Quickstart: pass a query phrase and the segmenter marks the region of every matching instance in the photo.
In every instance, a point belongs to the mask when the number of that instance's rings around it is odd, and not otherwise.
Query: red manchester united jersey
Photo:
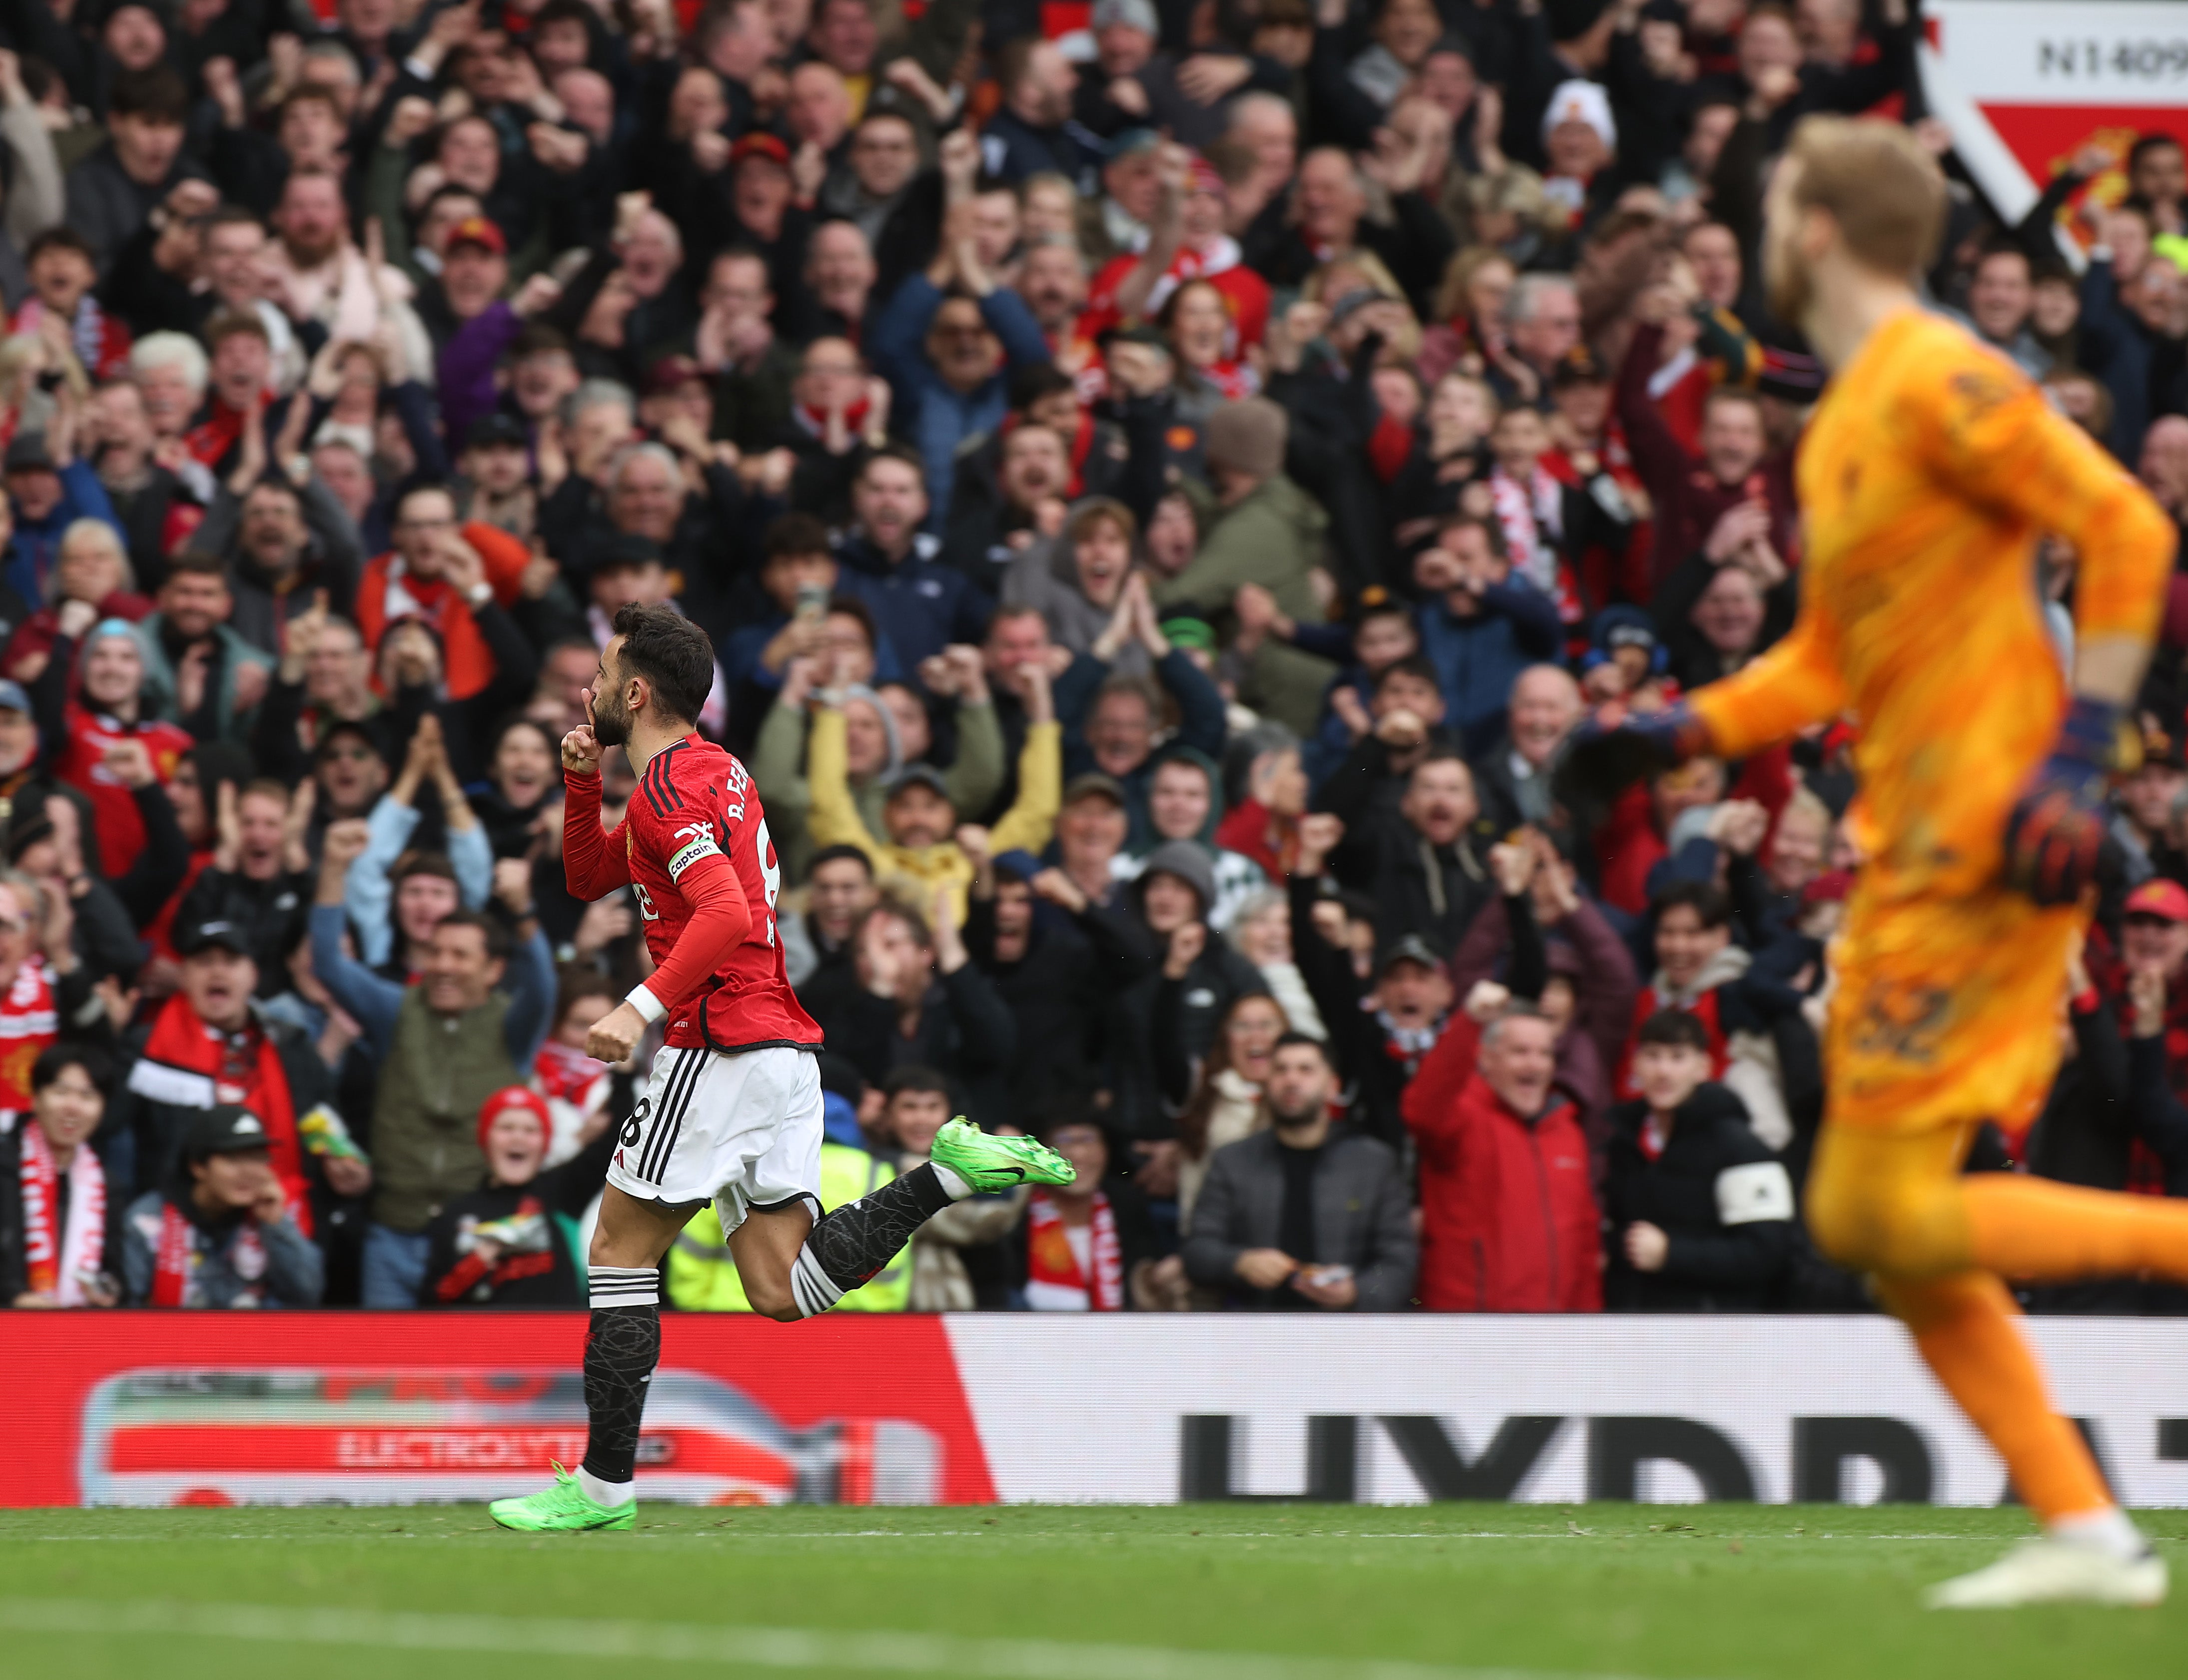
[[[685,887],[724,865],[732,873],[750,917],[747,933],[696,986],[674,996],[652,988],[668,1012],[670,1046],[736,1051],[775,1046],[820,1048],[823,1034],[798,1002],[787,980],[775,913],[781,871],[761,805],[747,770],[736,757],[693,734],[657,753],[646,766],[621,825],[611,834],[601,834],[599,777],[566,775],[565,863],[571,891],[584,899],[597,899],[620,884],[631,886],[653,961],[663,967],[695,918]]]
[[[93,806],[99,861],[110,880],[127,873],[147,843],[144,826],[133,792],[104,762],[105,753],[127,739],[138,739],[145,745],[160,784],[169,782],[178,762],[197,744],[179,725],[152,719],[131,726],[71,701],[65,712],[67,736],[57,768],[59,779],[87,793]],[[212,809],[214,792],[207,788],[206,794],[208,814]]]

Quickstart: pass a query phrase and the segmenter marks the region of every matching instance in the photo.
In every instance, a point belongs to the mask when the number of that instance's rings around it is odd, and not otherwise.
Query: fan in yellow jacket
[[[925,906],[940,888],[949,890],[955,916],[961,923],[974,866],[954,838],[959,820],[939,771],[921,764],[909,767],[889,789],[882,810],[887,838],[875,837],[860,818],[849,786],[845,714],[823,694],[808,741],[809,832],[815,848],[849,843],[866,853],[884,887],[892,875],[914,884],[913,901]],[[1015,803],[990,832],[990,854],[1018,848],[1038,855],[1048,844],[1060,806],[1062,788],[1061,736],[1045,670],[1028,668],[1027,707],[1030,723],[1018,762],[1018,793]]]
[[[710,1204],[701,1208],[673,1244],[664,1261],[665,1285],[669,1300],[680,1310],[701,1311],[748,1311],[752,1310],[722,1233],[716,1208]],[[824,1209],[828,1211],[866,1196],[898,1176],[896,1168],[866,1150],[830,1140],[821,1147],[820,1193]],[[910,1243],[861,1288],[846,1294],[834,1310],[859,1312],[899,1312],[907,1309],[911,1280]]]

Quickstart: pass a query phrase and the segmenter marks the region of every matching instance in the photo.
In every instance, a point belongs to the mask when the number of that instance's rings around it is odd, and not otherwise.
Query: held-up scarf
[[[1082,1272],[1058,1209],[1047,1193],[1036,1189],[1029,1198],[1026,1215],[1028,1229],[1028,1279],[1025,1291],[1028,1305],[1036,1311],[1121,1311],[1124,1300],[1121,1252],[1114,1212],[1105,1194],[1097,1192],[1091,1205],[1091,1280]]]
[[[191,1221],[173,1203],[163,1204],[150,1302],[154,1307],[183,1307],[203,1304],[191,1300],[190,1284],[195,1264],[195,1247]],[[236,1275],[254,1285],[266,1275],[267,1256],[254,1221],[246,1217],[234,1237],[232,1265]]]
[[[579,1152],[578,1130],[584,1119],[606,1102],[612,1075],[606,1068],[579,1050],[550,1040],[542,1043],[533,1065],[533,1085],[547,1101],[553,1127],[544,1164],[556,1166]]]
[[[1567,605],[1562,583],[1560,559],[1556,545],[1562,534],[1562,486],[1537,462],[1525,486],[1500,466],[1491,476],[1489,485],[1495,516],[1503,533],[1514,570],[1548,596],[1559,601],[1562,614]]]
[[[27,1289],[53,1296],[62,1306],[81,1306],[87,1303],[81,1278],[99,1274],[103,1263],[105,1186],[101,1164],[87,1147],[78,1147],[69,1174],[67,1217],[61,1220],[58,1168],[42,1130],[34,1122],[24,1126],[20,1170]]]
[[[0,1110],[21,1111],[31,1108],[30,1073],[37,1057],[58,1038],[58,1018],[49,970],[42,960],[24,961],[0,1005]]]
[[[209,1108],[223,1103],[239,1103],[257,1117],[269,1134],[271,1166],[281,1185],[290,1216],[306,1237],[313,1235],[313,1221],[293,1103],[286,1074],[271,1039],[254,1023],[246,1029],[251,1040],[240,1048],[249,1058],[243,1080],[223,1077],[230,1049],[224,1035],[201,1021],[182,993],[177,993],[162,1006],[144,1051],[130,1074],[128,1089],[151,1101],[185,1108]]]

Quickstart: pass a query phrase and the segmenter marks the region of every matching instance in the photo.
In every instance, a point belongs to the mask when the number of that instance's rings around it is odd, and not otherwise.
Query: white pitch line
[[[14,1631],[80,1636],[145,1635],[210,1638],[262,1643],[598,1659],[638,1659],[798,1670],[835,1669],[877,1673],[979,1677],[983,1680],[1632,1680],[1624,1676],[1445,1666],[1394,1660],[1328,1659],[1049,1640],[976,1639],[897,1632],[840,1632],[787,1628],[323,1609],[297,1610],[245,1604],[0,1598],[0,1626]]]

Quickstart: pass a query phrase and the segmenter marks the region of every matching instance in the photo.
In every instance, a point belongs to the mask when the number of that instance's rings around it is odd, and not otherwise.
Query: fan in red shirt
[[[129,753],[117,758],[116,749],[131,741],[142,743],[154,775],[163,786],[195,742],[180,726],[142,716],[146,663],[135,628],[119,617],[104,620],[85,630],[85,621],[96,611],[85,602],[70,600],[61,608],[50,664],[36,685],[42,731],[52,729],[47,713],[59,702],[59,743],[54,769],[60,780],[82,791],[93,803],[100,862],[107,879],[118,879],[127,872],[145,845],[145,830],[133,793],[142,770]],[[81,699],[59,700],[66,690],[78,634],[83,635],[80,673]]]
[[[1602,1305],[1599,1215],[1592,1188],[1588,1145],[1572,1102],[1555,1086],[1555,1031],[1537,1007],[1508,1002],[1502,988],[1483,983],[1449,1023],[1404,1093],[1401,1110],[1418,1149],[1423,1243],[1418,1298],[1431,1311],[1536,1312],[1599,1311]]]
[[[1018,1183],[1071,1181],[1072,1167],[1044,1147],[1020,1139],[990,1139],[960,1121],[941,1129],[930,1162],[818,1219],[823,1106],[817,1065],[822,1035],[790,990],[775,912],[780,868],[758,795],[743,764],[693,730],[715,678],[710,640],[669,606],[628,603],[617,610],[587,704],[589,721],[564,737],[566,871],[572,894],[589,899],[627,883],[637,899],[655,972],[589,1030],[587,1052],[603,1062],[627,1062],[651,1023],[669,1023],[646,1094],[618,1134],[588,1260],[591,1318],[584,1363],[590,1438],[582,1467],[539,1494],[494,1502],[493,1519],[518,1531],[628,1527],[632,1520],[636,1454],[646,1395],[660,1350],[659,1263],[698,1206],[711,1199],[753,1309],[783,1322],[819,1314],[883,1269],[919,1226],[956,1198]],[[600,760],[608,747],[623,747],[639,780],[623,823],[601,834]]]
[[[393,549],[367,563],[357,594],[357,622],[368,646],[376,650],[389,625],[406,617],[419,617],[432,629],[443,646],[448,693],[451,700],[467,700],[485,691],[494,679],[497,662],[474,613],[494,600],[505,607],[514,605],[531,554],[522,541],[479,522],[457,522],[454,498],[443,485],[420,483],[404,492],[394,509]]]
[[[1096,277],[1077,332],[1091,341],[1112,326],[1157,316],[1181,285],[1202,279],[1221,294],[1231,317],[1224,359],[1233,364],[1265,336],[1272,304],[1268,282],[1243,263],[1239,245],[1224,230],[1226,189],[1220,175],[1204,161],[1176,146],[1164,147],[1163,194],[1145,250],[1114,258]]]

